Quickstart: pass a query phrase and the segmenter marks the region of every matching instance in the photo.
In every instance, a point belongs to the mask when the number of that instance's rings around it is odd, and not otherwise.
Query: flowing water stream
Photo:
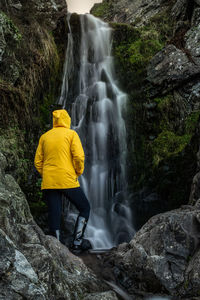
[[[126,130],[123,116],[123,112],[126,108],[127,95],[119,89],[114,70],[113,58],[111,54],[112,42],[112,30],[107,24],[89,14],[80,16],[81,24],[81,35],[79,65],[79,69],[76,87],[76,95],[73,99],[69,99],[70,89],[75,88],[69,85],[69,80],[74,71],[74,59],[75,55],[74,50],[73,33],[70,26],[70,14],[68,18],[69,32],[61,95],[58,103],[65,107],[69,107],[69,103],[72,103],[71,107],[72,127],[79,133],[86,155],[85,168],[84,174],[80,177],[80,183],[91,204],[91,213],[86,233],[86,237],[90,240],[95,249],[110,248],[124,241],[130,240],[134,234],[132,215],[127,202],[126,161],[127,146],[126,141]]]

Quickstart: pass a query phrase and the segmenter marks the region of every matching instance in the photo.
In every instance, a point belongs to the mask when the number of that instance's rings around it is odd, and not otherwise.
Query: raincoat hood
[[[65,109],[61,109],[53,111],[53,128],[49,130],[40,137],[39,143],[36,151],[34,164],[36,168],[42,177],[42,189],[62,189],[75,188],[80,186],[78,181],[78,177],[83,173],[84,169],[84,153],[80,139],[78,135],[74,130],[70,129],[71,119]]]
[[[54,129],[56,127],[61,127],[70,128],[71,124],[71,119],[69,115],[65,109],[60,109],[62,110],[57,110],[53,111],[53,125]]]

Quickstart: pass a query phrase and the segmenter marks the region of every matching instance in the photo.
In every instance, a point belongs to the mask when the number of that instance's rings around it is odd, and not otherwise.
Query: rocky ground
[[[67,248],[54,238],[49,236],[45,236],[41,229],[37,225],[34,221],[25,197],[19,186],[11,175],[7,175],[4,171],[7,164],[5,157],[0,152],[0,210],[1,208],[0,220],[0,299],[17,299],[50,299],[54,300],[63,299],[117,299],[117,297],[105,283],[97,278],[91,270],[86,267],[82,260],[72,254]]]
[[[167,296],[171,299],[200,299],[199,288],[200,284],[199,279],[200,270],[199,266],[200,250],[199,244],[200,230],[200,202],[198,201],[195,206],[184,206],[179,209],[162,214],[157,215],[150,219],[136,234],[131,242],[122,244],[106,253],[90,256],[86,255],[82,257],[84,262],[101,278],[108,281],[111,281],[128,293],[129,297],[133,297],[133,299],[143,299],[159,293],[163,296]]]
[[[0,158],[0,205],[1,209],[0,222],[0,254],[1,258],[0,269],[1,277],[0,284],[1,288],[0,293],[1,299],[107,299],[115,299],[129,297],[140,300],[156,294],[169,295],[174,299],[198,299],[199,295],[200,253],[199,247],[200,227],[200,205],[199,201],[193,206],[184,206],[179,209],[154,216],[139,230],[131,242],[122,244],[106,253],[101,254],[85,254],[79,258],[75,256],[63,245],[54,238],[45,235],[33,220],[25,196],[12,176],[5,174],[6,162],[5,158],[1,153]],[[114,290],[117,286],[123,288],[115,294],[104,281],[114,283]]]

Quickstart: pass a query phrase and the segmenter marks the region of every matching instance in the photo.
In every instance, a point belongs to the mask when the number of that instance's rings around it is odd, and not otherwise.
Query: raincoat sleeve
[[[39,142],[36,152],[34,162],[34,164],[37,170],[40,174],[42,177],[43,165],[43,161],[44,157],[42,143],[42,136],[39,141]]]
[[[84,157],[85,159],[84,153],[80,139],[77,133],[74,130],[74,135],[72,141],[71,147],[71,151],[73,159],[73,163],[77,176],[79,176],[83,173],[84,169]]]

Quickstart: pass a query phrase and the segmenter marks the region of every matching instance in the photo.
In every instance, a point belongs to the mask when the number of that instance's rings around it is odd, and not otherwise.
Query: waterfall
[[[72,121],[72,128],[77,131],[81,139],[86,154],[85,169],[84,173],[80,178],[80,183],[91,204],[91,213],[86,233],[86,237],[90,240],[94,248],[110,248],[124,241],[128,241],[132,238],[134,233],[132,217],[127,201],[126,160],[127,147],[126,140],[126,129],[122,114],[126,107],[127,95],[119,89],[115,76],[113,57],[111,56],[112,40],[112,30],[108,24],[89,14],[80,16],[81,28],[80,59],[78,76],[76,86],[76,94],[73,99],[69,99],[69,81],[74,69],[73,64],[73,32],[69,32],[61,95],[59,102],[64,107],[72,103],[71,113]],[[68,24],[70,29],[70,17],[68,17]]]

